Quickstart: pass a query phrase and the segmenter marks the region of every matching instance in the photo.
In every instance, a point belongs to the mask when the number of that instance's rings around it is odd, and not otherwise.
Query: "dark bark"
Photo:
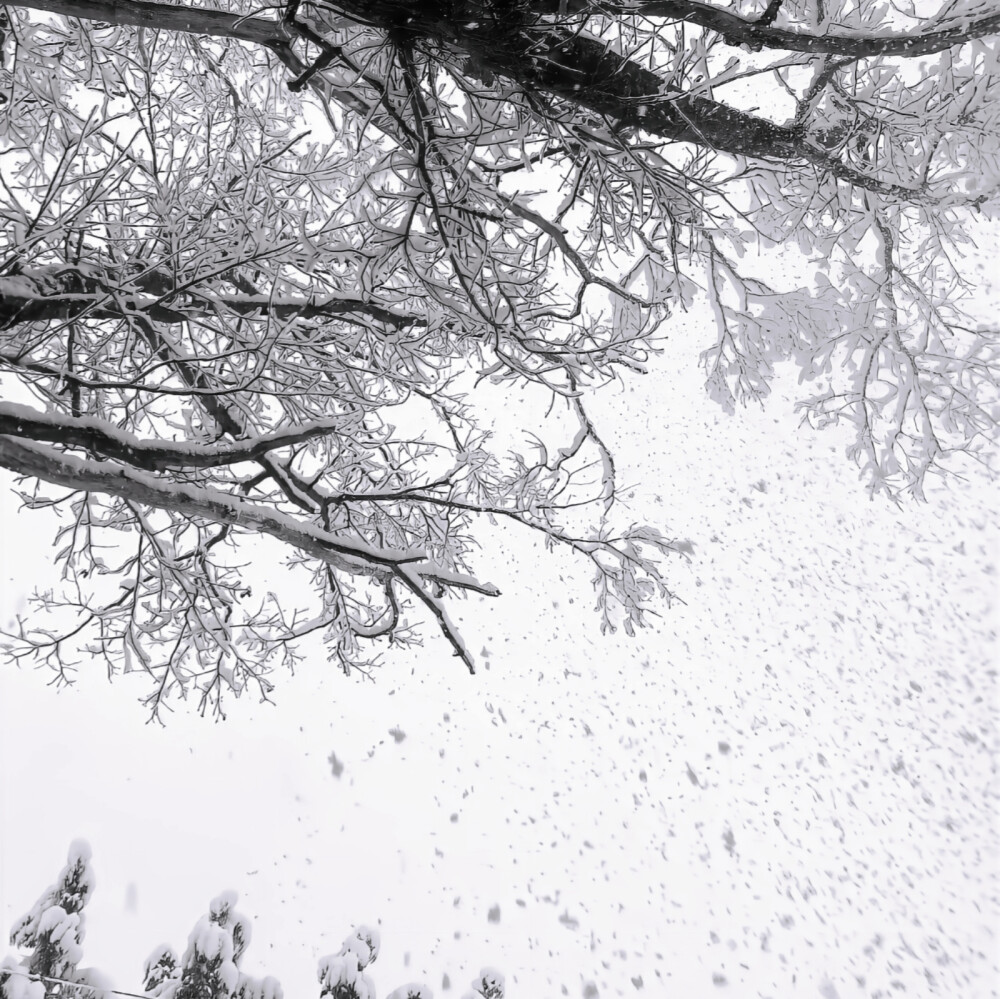
[[[200,297],[194,292],[174,297],[169,292],[149,298],[122,291],[112,298],[108,280],[96,278],[70,266],[26,270],[14,275],[0,276],[0,329],[27,322],[42,321],[69,321],[82,318],[103,319],[124,319],[119,303],[128,307],[130,315],[140,314],[157,323],[177,325],[197,316],[216,315],[220,309],[242,316],[268,315],[280,320],[337,318],[373,320],[395,329],[426,325],[426,319],[394,312],[385,307],[355,299],[332,298],[300,299],[262,295],[227,294],[213,291],[210,296]],[[119,288],[129,282],[114,282]]]
[[[371,21],[410,38],[427,38],[472,57],[469,65],[485,79],[496,76],[511,79],[530,92],[549,94],[566,103],[597,112],[618,128],[636,128],[671,141],[684,141],[736,155],[785,161],[805,161],[838,178],[891,198],[919,200],[920,192],[901,185],[889,184],[855,169],[808,141],[799,127],[782,125],[713,100],[672,90],[660,76],[587,34],[534,18],[518,18],[485,13],[476,20],[466,19],[479,11],[466,4],[461,17],[447,16],[440,5],[429,4],[414,8],[399,0],[347,0],[341,8],[365,21]]]

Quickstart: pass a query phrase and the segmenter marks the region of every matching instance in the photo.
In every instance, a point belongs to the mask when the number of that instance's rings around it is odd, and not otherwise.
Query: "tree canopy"
[[[269,5],[90,0],[33,0],[4,8],[0,121],[0,464],[19,475],[27,504],[57,509],[64,593],[38,595],[39,613],[8,636],[13,655],[41,658],[66,678],[82,654],[151,675],[154,714],[171,692],[194,692],[204,708],[250,686],[266,698],[274,664],[295,662],[298,640],[319,631],[342,669],[369,671],[379,642],[410,643],[417,617],[434,624],[470,672],[475,661],[447,609],[455,597],[499,595],[473,556],[481,521],[511,521],[592,562],[603,629],[633,631],[669,592],[662,559],[685,547],[656,527],[631,523],[615,503],[615,455],[587,410],[589,394],[621,376],[656,370],[657,342],[677,315],[703,299],[716,319],[702,356],[708,395],[726,408],[766,397],[777,363],[794,361],[812,393],[800,403],[811,424],[850,423],[853,457],[870,489],[897,500],[964,455],[989,461],[998,425],[997,332],[962,311],[975,282],[962,257],[996,209],[999,172],[996,12],[972,1],[892,4],[874,0],[743,0],[725,5],[684,0],[352,0]],[[311,584],[312,606],[253,592],[239,571],[256,536],[276,540]],[[799,274],[785,275],[746,250],[779,247],[795,252]]]

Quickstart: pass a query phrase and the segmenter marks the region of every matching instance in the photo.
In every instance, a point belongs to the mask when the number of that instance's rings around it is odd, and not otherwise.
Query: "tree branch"
[[[357,299],[326,298],[308,299],[283,296],[188,293],[183,304],[169,302],[169,295],[145,297],[123,292],[112,297],[104,286],[106,282],[70,266],[40,268],[0,277],[0,328],[30,321],[65,321],[78,318],[117,319],[126,318],[119,303],[124,304],[130,314],[141,313],[152,321],[170,325],[181,324],[196,316],[217,315],[223,309],[242,316],[258,314],[284,320],[333,318],[339,316],[364,315],[396,329],[427,324],[426,320],[417,316],[402,315],[382,306]]]
[[[860,59],[879,55],[912,57],[934,53],[1000,31],[1000,13],[993,13],[926,32],[911,34],[886,33],[830,34],[817,35],[772,26],[780,1],[772,1],[759,19],[749,20],[727,10],[693,0],[636,0],[628,4],[611,3],[601,4],[602,8],[616,13],[684,21],[718,32],[730,45],[747,45],[755,50],[765,47],[791,51],[832,54]]]
[[[20,475],[30,475],[50,483],[75,490],[105,493],[193,518],[202,518],[216,523],[242,527],[271,536],[343,571],[357,575],[402,575],[404,565],[407,579],[430,579],[446,586],[469,590],[488,596],[500,595],[496,586],[433,564],[417,549],[379,549],[360,541],[349,541],[278,511],[258,508],[246,500],[228,495],[218,490],[187,483],[169,482],[123,465],[78,458],[39,444],[22,443],[8,436],[0,435],[0,465]]]
[[[839,179],[890,198],[915,201],[926,200],[919,190],[886,182],[851,167],[824,150],[806,141],[800,129],[778,124],[707,98],[674,91],[656,74],[585,34],[547,28],[543,31],[522,30],[515,42],[488,43],[479,30],[450,24],[443,29],[493,74],[514,80],[529,90],[544,91],[573,104],[588,108],[623,126],[638,129],[668,140],[687,142],[746,157],[809,162]]]
[[[397,578],[434,613],[445,636],[470,671],[474,673],[474,662],[440,600],[429,595],[423,587],[424,580],[443,586],[470,590],[488,596],[498,596],[500,591],[493,585],[435,564],[417,549],[379,549],[359,541],[348,541],[276,510],[261,509],[244,500],[213,489],[186,483],[167,482],[150,474],[115,463],[76,458],[41,444],[23,443],[9,436],[0,435],[0,465],[18,474],[33,476],[47,482],[75,490],[104,493],[193,518],[200,518],[227,525],[239,526],[267,535],[349,574]]]
[[[348,541],[275,510],[261,508],[244,499],[231,496],[221,491],[189,483],[169,482],[145,472],[112,462],[78,458],[41,444],[25,443],[11,437],[0,435],[0,464],[18,474],[34,476],[44,481],[73,490],[104,493],[191,517],[246,528],[271,536],[343,571],[360,575],[382,575],[410,562],[418,574],[425,556],[417,549],[381,550],[360,541]],[[434,573],[438,568],[427,566]]]
[[[892,199],[919,201],[927,199],[920,190],[887,182],[851,167],[824,149],[807,141],[800,128],[782,125],[707,98],[675,90],[664,78],[601,40],[571,26],[533,18],[506,18],[496,14],[474,20],[446,17],[434,6],[415,8],[402,0],[339,0],[338,9],[366,23],[375,23],[390,31],[403,25],[410,36],[422,36],[471,59],[463,61],[461,72],[479,74],[485,83],[495,77],[511,80],[528,93],[545,93],[574,106],[593,110],[620,129],[633,128],[670,141],[682,141],[736,155],[775,160],[808,162],[838,179]],[[539,14],[549,7],[547,0],[536,0],[529,12]]]
[[[218,37],[227,37],[272,48],[290,43],[295,36],[278,20],[249,16],[240,16],[208,8],[152,2],[145,0],[26,0],[15,6],[45,11],[66,17],[100,21],[116,25],[126,25]]]
[[[173,469],[209,469],[259,459],[272,450],[340,432],[357,423],[356,417],[345,417],[328,421],[315,421],[292,430],[271,432],[252,439],[222,446],[206,446],[195,443],[143,440],[102,420],[90,417],[67,419],[55,414],[43,413],[18,404],[0,403],[0,433],[32,440],[84,448],[101,458],[117,460],[144,471],[157,472]]]

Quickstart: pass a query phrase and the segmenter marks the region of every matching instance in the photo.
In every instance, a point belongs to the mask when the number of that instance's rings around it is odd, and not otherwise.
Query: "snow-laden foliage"
[[[10,943],[22,956],[6,958],[0,972],[0,995],[5,999],[38,999],[42,996],[86,996],[101,992],[108,987],[102,976],[91,969],[77,969],[83,955],[84,909],[94,890],[94,874],[90,863],[91,851],[87,842],[76,840],[70,846],[66,864],[55,883],[46,890],[27,913],[14,923],[10,935]],[[75,983],[93,986],[88,989],[74,988]]]
[[[491,967],[482,968],[477,978],[472,981],[472,990],[466,993],[462,999],[504,999],[505,993],[505,982],[504,975],[496,969]]]
[[[317,973],[321,988],[321,998],[340,999],[375,999],[374,985],[364,971],[378,956],[380,945],[380,936],[377,929],[362,924],[346,938],[339,952],[320,959]]]
[[[227,890],[211,901],[207,914],[199,919],[189,936],[187,948],[180,959],[168,945],[158,946],[146,960],[144,971],[144,990],[157,999],[283,999],[280,984],[272,978],[257,979],[244,973],[238,965],[250,942],[251,924],[247,918],[235,910],[237,894]]]
[[[9,955],[0,962],[0,999],[110,999],[112,984],[99,970],[76,968],[82,956],[82,910],[93,892],[94,880],[90,862],[91,850],[87,843],[79,839],[71,845],[67,864],[57,881],[13,927],[10,940],[21,956]],[[214,898],[191,932],[182,958],[166,943],[154,948],[144,964],[143,992],[152,999],[284,999],[281,985],[274,977],[253,978],[238,967],[251,939],[251,922],[234,908],[239,896],[230,889]],[[378,929],[362,924],[349,933],[338,953],[319,960],[320,999],[377,999],[374,983],[365,972],[378,956],[381,944]],[[503,975],[492,969],[483,969],[479,977],[486,999],[503,999]],[[387,999],[432,999],[432,993],[425,985],[413,983],[396,988]]]
[[[354,956],[357,961],[359,968],[363,969],[367,967],[377,958],[380,950],[381,940],[379,930],[362,924],[346,937],[342,946],[341,954],[345,955],[349,954]]]
[[[0,995],[5,999],[44,999],[46,992],[45,983],[33,976],[27,966],[12,955],[7,955],[0,963]]]
[[[146,960],[143,971],[143,978],[145,990],[152,995],[160,995],[162,986],[174,980],[179,973],[178,968],[178,957],[175,951],[167,944],[161,944],[152,952]]]
[[[266,698],[275,663],[295,664],[303,637],[320,633],[339,668],[369,672],[381,646],[415,642],[416,615],[432,623],[470,671],[475,661],[451,610],[457,597],[499,595],[476,556],[476,533],[503,519],[591,561],[604,629],[633,631],[670,592],[661,562],[679,546],[663,526],[633,524],[617,499],[614,451],[592,414],[592,392],[622,376],[654,370],[657,340],[699,302],[715,319],[702,356],[709,396],[725,407],[766,398],[776,365],[792,361],[810,387],[800,405],[814,427],[845,421],[854,429],[850,454],[871,489],[897,499],[965,456],[990,461],[999,419],[997,324],[962,310],[978,275],[964,257],[995,221],[1000,174],[997,16],[972,0],[903,7],[872,0],[745,0],[726,6],[682,0],[458,0],[457,4],[296,0],[274,7],[122,1],[96,12],[77,0],[32,0],[4,8],[0,149],[0,464],[26,477],[25,501],[59,512],[58,552],[66,587],[37,597],[38,613],[9,637],[12,654],[44,660],[65,680],[83,657],[151,676],[154,713],[171,693],[195,692],[202,707],[249,688]],[[289,586],[250,584],[243,564],[275,557],[256,535],[290,551]]]

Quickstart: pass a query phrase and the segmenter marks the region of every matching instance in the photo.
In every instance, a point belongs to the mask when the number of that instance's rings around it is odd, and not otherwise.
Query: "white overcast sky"
[[[244,969],[278,976],[289,999],[316,996],[315,966],[360,921],[381,925],[383,950],[372,971],[381,996],[403,981],[424,978],[438,996],[460,995],[482,964],[501,967],[512,996],[822,997],[927,996],[972,999],[996,995],[998,938],[996,625],[998,540],[996,489],[978,472],[901,511],[867,498],[836,434],[797,426],[787,383],[767,407],[726,417],[704,398],[694,359],[707,341],[706,316],[695,312],[675,323],[653,374],[595,399],[591,413],[616,453],[630,513],[694,544],[694,560],[669,568],[683,600],[636,640],[599,636],[586,567],[513,531],[485,537],[481,574],[502,587],[500,600],[465,603],[458,613],[471,647],[491,664],[471,679],[428,628],[425,650],[389,661],[374,684],[348,680],[318,659],[277,682],[275,707],[236,702],[222,725],[179,712],[164,729],[143,724],[143,681],[82,670],[77,687],[56,692],[45,674],[0,665],[0,925],[4,933],[58,873],[73,837],[90,840],[97,877],[83,962],[109,971],[119,988],[137,990],[147,952],[163,940],[179,948],[214,894],[233,887],[255,927]],[[50,541],[42,514],[18,513],[7,498],[2,509],[2,617],[9,620],[26,585],[45,578]],[[272,588],[280,588],[283,568],[267,567]],[[331,752],[345,765],[339,779],[331,773]]]

